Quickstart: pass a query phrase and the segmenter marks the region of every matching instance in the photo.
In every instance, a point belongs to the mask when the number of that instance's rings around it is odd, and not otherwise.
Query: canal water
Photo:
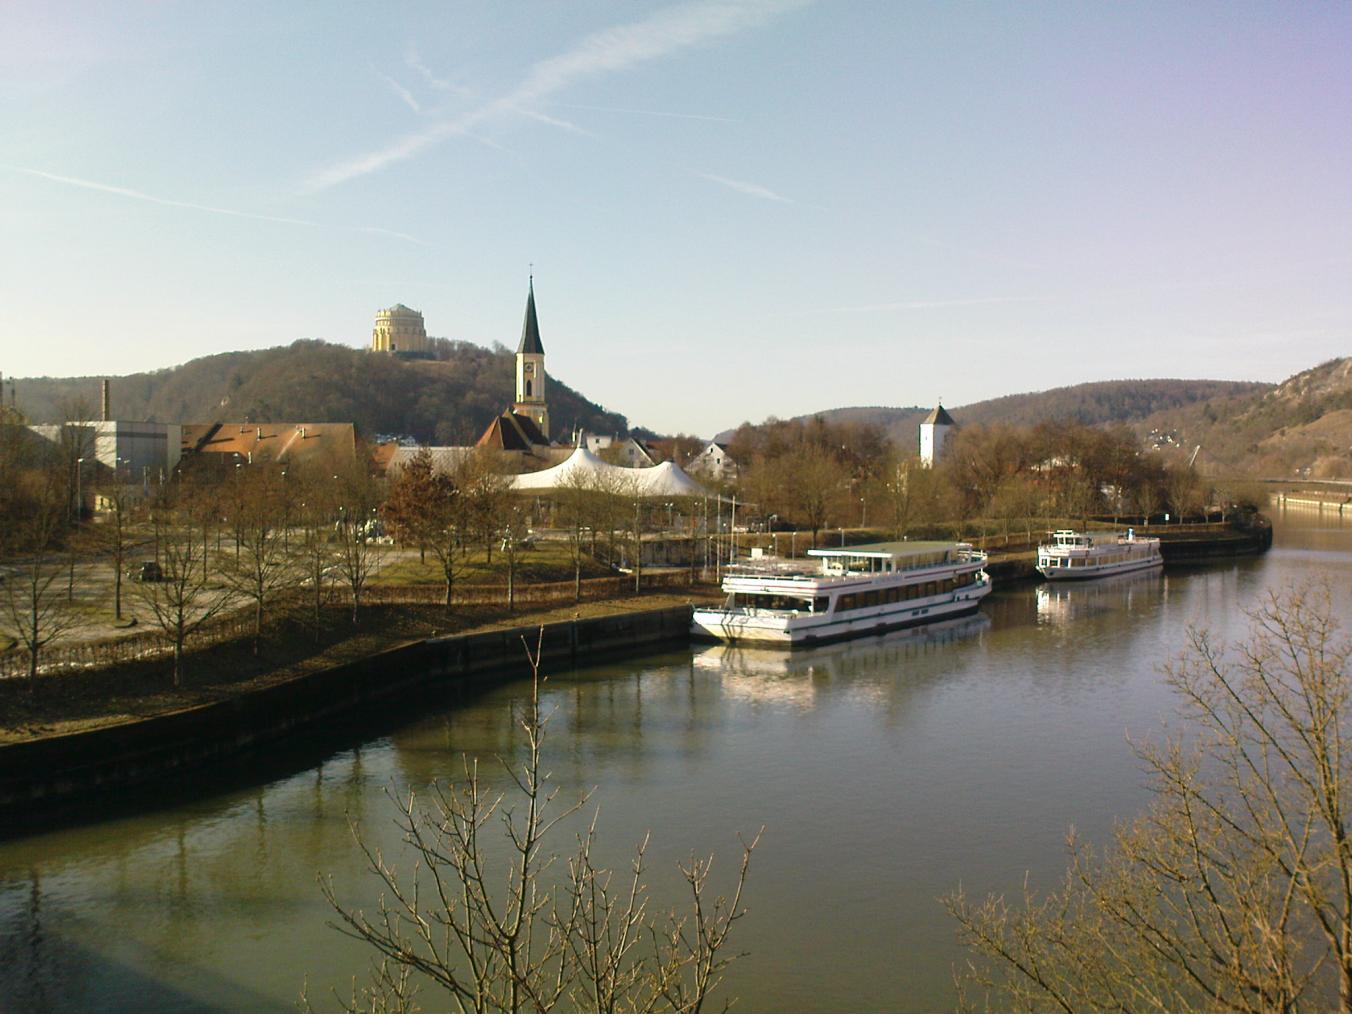
[[[1070,826],[1097,842],[1147,802],[1147,792],[1127,738],[1155,737],[1176,708],[1159,670],[1182,651],[1190,624],[1232,641],[1246,632],[1244,611],[1296,581],[1327,581],[1347,618],[1352,575],[1352,522],[1293,514],[1278,520],[1276,544],[1267,556],[1071,587],[1026,587],[992,594],[980,615],[921,635],[904,633],[791,654],[713,648],[682,650],[548,675],[546,763],[566,798],[594,789],[604,861],[621,868],[644,832],[651,832],[652,891],[659,908],[678,900],[675,863],[694,852],[715,854],[715,880],[726,886],[735,871],[738,835],[766,829],[755,859],[736,947],[750,954],[733,967],[727,986],[745,1011],[942,1010],[952,1006],[952,970],[963,956],[938,898],[961,884],[972,894],[1019,892],[1026,872],[1034,885],[1054,886],[1065,864],[1064,835]],[[386,729],[299,742],[254,766],[180,784],[115,810],[93,799],[87,819],[54,831],[0,839],[0,1010],[279,1011],[291,1009],[304,984],[319,1006],[363,975],[369,955],[332,929],[315,877],[331,874],[343,900],[371,906],[377,892],[349,838],[349,818],[390,855],[400,854],[388,794],[458,776],[467,752],[495,786],[505,783],[492,758],[521,750],[514,716],[529,688],[517,682],[455,706],[439,701],[386,721]]]

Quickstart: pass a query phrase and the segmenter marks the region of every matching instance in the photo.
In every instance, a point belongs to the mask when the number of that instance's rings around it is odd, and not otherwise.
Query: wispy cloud
[[[796,202],[789,198],[761,185],[729,178],[709,173],[697,172],[696,176],[743,194],[761,199],[792,204]]]
[[[599,105],[555,102],[554,106],[560,108],[638,115],[651,117],[672,118],[735,124],[743,121],[728,117],[713,115],[607,106]]]
[[[161,197],[130,188],[52,173],[22,166],[2,166],[11,171],[61,184],[114,195],[120,197],[170,207],[251,220],[313,228],[329,228],[383,235],[424,246],[430,245],[411,235],[394,230],[372,226],[328,225],[320,222],[290,217],[270,215]]]
[[[591,131],[585,129],[570,121],[548,115],[535,110],[519,109],[515,111],[520,115],[571,132],[590,137],[598,136]]]
[[[666,9],[632,24],[609,28],[588,36],[571,49],[535,64],[516,87],[497,99],[461,115],[441,121],[379,149],[343,161],[316,172],[307,183],[307,190],[322,190],[387,167],[419,153],[447,137],[462,134],[485,121],[526,108],[537,108],[549,97],[580,81],[640,65],[711,40],[755,27],[788,10],[802,6],[807,0],[737,0],[731,3],[701,0]]]
[[[934,300],[908,300],[883,303],[823,308],[817,311],[824,313],[862,313],[896,311],[912,311],[981,305],[1032,302],[1043,302],[1042,297],[1030,296],[990,296],[980,297]]]
[[[416,48],[410,46],[405,55],[405,64],[420,76],[428,86],[439,91],[447,91],[462,94],[466,94],[468,90],[452,81],[435,75],[423,62]]]
[[[372,63],[371,67],[372,72],[384,82],[413,112],[417,113],[421,112],[421,105],[413,94],[405,87],[395,79],[379,70]]]

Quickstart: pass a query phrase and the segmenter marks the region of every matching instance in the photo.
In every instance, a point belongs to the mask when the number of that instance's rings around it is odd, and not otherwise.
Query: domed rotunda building
[[[371,349],[376,352],[414,354],[427,353],[429,349],[423,314],[400,303],[392,307],[378,311],[375,318]]]

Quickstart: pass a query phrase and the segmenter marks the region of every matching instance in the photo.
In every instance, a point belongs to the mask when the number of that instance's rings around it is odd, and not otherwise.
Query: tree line
[[[1045,422],[1034,426],[972,425],[951,432],[934,467],[924,467],[911,448],[890,441],[881,427],[865,422],[836,423],[816,416],[805,420],[772,420],[759,426],[744,425],[733,434],[728,450],[741,469],[733,489],[775,523],[808,529],[816,538],[824,527],[877,528],[896,538],[945,526],[956,537],[1023,530],[1028,538],[1042,521],[1132,518],[1139,521],[1195,516],[1214,500],[1217,492],[1187,464],[1165,462],[1125,426],[1101,428],[1066,422]]]

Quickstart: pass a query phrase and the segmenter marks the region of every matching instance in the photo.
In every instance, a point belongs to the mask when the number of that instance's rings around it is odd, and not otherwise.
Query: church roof
[[[533,419],[525,415],[508,411],[495,418],[476,443],[476,446],[489,447],[497,450],[530,452],[539,447],[548,446],[549,442]]]
[[[937,407],[928,414],[922,422],[922,425],[929,424],[933,425],[956,426],[956,423],[946,410],[939,404]]]
[[[544,355],[544,351],[540,338],[533,292],[533,278],[530,287],[520,343],[517,350],[518,354],[523,353]]]

